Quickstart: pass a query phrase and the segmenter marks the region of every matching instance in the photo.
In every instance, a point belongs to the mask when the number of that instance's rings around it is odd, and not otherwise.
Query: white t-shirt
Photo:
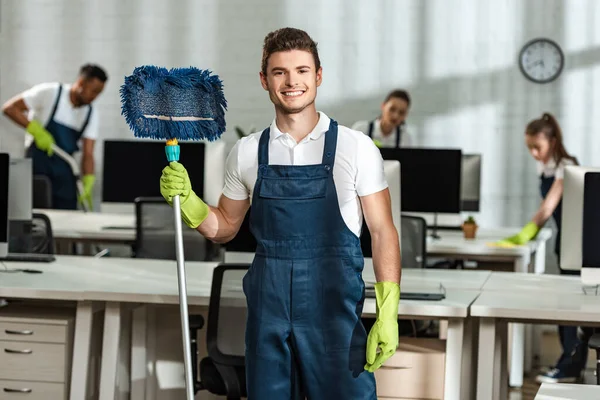
[[[359,198],[381,191],[388,187],[384,172],[383,161],[380,152],[371,139],[360,132],[338,125],[338,137],[333,174],[341,214],[348,228],[360,237],[363,216]],[[270,127],[269,156],[269,165],[304,165],[321,164],[325,140],[325,132],[329,129],[330,120],[324,113],[320,113],[319,121],[311,133],[298,144],[289,134],[280,132],[274,119]],[[258,148],[261,130],[238,140],[228,156],[226,165],[224,195],[233,200],[251,199],[257,177],[258,163]]]
[[[59,83],[43,83],[34,86],[22,93],[23,99],[29,110],[28,120],[36,120],[45,126],[49,121],[56,99],[59,87]],[[81,130],[87,118],[89,106],[75,107],[72,103],[69,96],[69,92],[71,88],[72,84],[63,84],[60,100],[54,117],[55,121],[63,125],[71,128],[77,131]],[[98,137],[98,113],[96,108],[93,108],[88,124],[81,137],[96,140]],[[32,139],[28,134],[29,144]]]
[[[380,141],[383,147],[392,147],[392,148],[396,146],[396,128],[388,135],[384,136],[381,130],[380,119],[376,119],[374,122],[372,139]],[[410,147],[412,143],[410,135],[405,128],[401,126],[401,134],[400,147]],[[357,121],[352,127],[353,130],[361,131],[368,136],[369,130],[369,126],[371,121]]]
[[[555,179],[564,179],[564,172],[565,166],[570,165],[574,165],[573,161],[564,157],[557,166],[555,159],[551,158],[546,164],[540,161],[537,162],[537,170],[538,176],[542,175],[545,177],[555,177]]]

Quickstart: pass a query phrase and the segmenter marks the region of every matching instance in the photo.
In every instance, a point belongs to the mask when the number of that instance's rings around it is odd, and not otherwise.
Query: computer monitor
[[[10,156],[6,153],[0,153],[0,258],[5,258],[8,254],[8,209],[9,187]]]
[[[138,197],[160,197],[159,182],[162,170],[167,164],[165,152],[165,143],[161,141],[137,140],[106,140],[104,146],[102,189],[102,212],[127,212],[134,213],[134,200]],[[180,161],[186,168],[190,177],[193,189],[207,204],[216,206],[224,185],[224,174],[226,155],[226,145],[223,141],[209,142],[191,142],[179,142],[181,151]]]
[[[225,245],[225,257],[224,261],[228,263],[245,263],[252,262],[256,248],[256,242],[249,228],[249,220],[250,210],[249,210],[235,238]],[[399,162],[392,160],[384,161],[384,171],[390,193],[392,209],[392,218],[400,237],[401,217],[401,167]],[[369,250],[367,254],[370,258],[370,243]],[[363,240],[361,238],[361,246]]]
[[[461,210],[469,212],[480,212],[480,197],[481,175],[481,162],[482,158],[480,154],[462,154],[461,177]]]
[[[380,148],[382,156],[385,160],[396,160],[400,162],[401,168],[402,191],[401,196],[402,212],[433,213],[458,213],[461,209],[461,177],[462,155],[461,149],[401,148]]]
[[[598,244],[600,240],[600,168],[576,166],[566,166],[564,174],[562,208],[560,255],[560,267],[566,270],[581,270],[581,280],[584,285],[600,285],[600,254],[598,250]]]
[[[10,159],[9,182],[8,213],[9,227],[9,252],[28,253],[31,249],[32,210],[33,208],[33,187],[32,160],[29,158]]]

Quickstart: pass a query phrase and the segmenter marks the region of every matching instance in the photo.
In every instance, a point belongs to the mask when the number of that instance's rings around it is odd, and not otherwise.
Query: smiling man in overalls
[[[52,209],[77,209],[76,183],[72,170],[67,162],[52,152],[54,144],[70,155],[79,150],[79,142],[82,141],[82,180],[84,192],[79,199],[80,203],[85,201],[90,209],[92,205],[92,191],[95,180],[94,144],[98,136],[99,117],[97,111],[92,109],[91,104],[103,90],[108,77],[103,69],[95,65],[87,64],[81,67],[78,78],[73,84],[43,83],[35,86],[16,96],[3,105],[3,111],[9,118],[22,127],[34,138],[27,151],[27,156],[32,158],[33,174],[46,176],[50,180],[52,187]]]
[[[255,259],[243,281],[248,307],[246,334],[246,369],[249,400],[325,399],[372,400],[377,398],[373,372],[395,352],[398,342],[398,309],[401,273],[398,234],[393,224],[389,194],[380,153],[368,136],[340,125],[317,110],[314,103],[322,75],[316,44],[303,30],[285,28],[268,34],[264,41],[261,82],[275,107],[276,117],[269,127],[239,140],[228,157],[224,189],[218,207],[208,207],[192,190],[187,172],[181,164],[172,163],[164,169],[161,179],[161,192],[169,203],[175,195],[180,195],[183,221],[214,242],[225,243],[235,236],[251,203],[250,228],[257,241]],[[368,336],[360,320],[364,301],[363,262],[359,238],[363,214],[372,237],[373,259],[376,277],[377,320]]]

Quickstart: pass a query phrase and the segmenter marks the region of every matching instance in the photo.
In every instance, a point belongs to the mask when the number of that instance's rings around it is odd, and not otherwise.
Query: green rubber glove
[[[82,177],[83,190],[83,194],[80,194],[78,198],[79,203],[85,202],[89,210],[93,210],[93,203],[92,196],[93,188],[95,181],[95,175],[91,174],[87,174]]]
[[[41,150],[46,152],[51,157],[53,153],[52,145],[56,142],[53,137],[37,120],[31,120],[26,129],[28,133],[29,133],[33,136],[36,147]]]
[[[160,181],[160,192],[167,202],[172,205],[173,196],[180,195],[181,214],[183,221],[191,228],[197,228],[209,215],[209,208],[194,192],[191,187],[191,182],[187,172],[183,165],[177,162],[171,162],[168,166],[163,169]]]
[[[376,146],[376,147],[381,148],[383,147],[383,143],[380,141],[376,139],[373,139],[373,141]]]
[[[399,339],[398,324],[398,310],[400,295],[400,286],[394,282],[379,282],[374,285],[376,295],[377,315],[376,322],[369,333],[367,341],[365,370],[372,372],[376,370],[389,358],[394,354],[397,348]],[[379,347],[381,351],[377,353]]]
[[[531,240],[536,236],[540,229],[534,222],[528,222],[522,229],[518,234],[502,239],[497,243],[501,245],[503,244],[514,245],[523,245],[527,243]]]

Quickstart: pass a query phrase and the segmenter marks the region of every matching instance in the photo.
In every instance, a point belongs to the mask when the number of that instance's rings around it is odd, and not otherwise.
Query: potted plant
[[[462,226],[463,234],[464,234],[464,238],[469,239],[474,239],[476,235],[476,232],[478,228],[478,226],[475,220],[472,216],[470,216],[463,222]]]

